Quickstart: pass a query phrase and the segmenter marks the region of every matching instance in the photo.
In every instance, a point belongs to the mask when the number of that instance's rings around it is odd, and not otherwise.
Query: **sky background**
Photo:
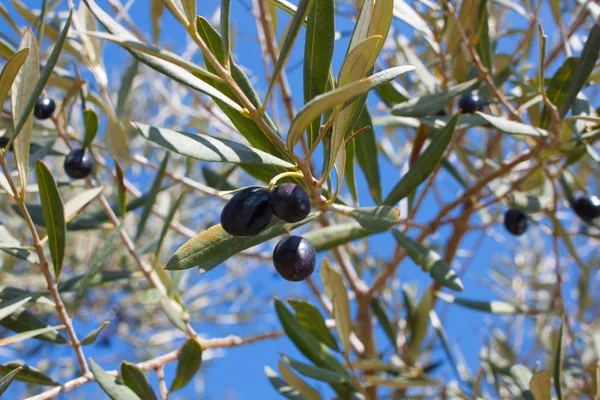
[[[267,365],[276,370],[280,352],[298,360],[304,359],[287,338],[278,339],[218,352],[213,355],[219,358],[206,362],[202,369],[203,380],[197,379],[196,386],[205,385],[206,399],[277,399],[277,395],[265,376],[263,369]],[[500,224],[484,233],[478,231],[468,234],[461,243],[455,266],[458,270],[467,269],[462,278],[465,288],[464,297],[481,300],[499,299],[481,282],[487,280],[490,267],[499,264],[501,258],[526,262],[519,249],[549,245],[546,239],[537,225],[531,226],[527,234],[519,238],[506,235]],[[478,356],[482,343],[490,339],[490,326],[493,322],[500,323],[499,318],[439,302],[436,309],[442,318],[453,348],[460,349],[470,369],[476,374],[479,365]],[[234,55],[237,62],[257,74],[252,77],[262,98],[265,91],[264,67],[255,37],[256,29],[245,0],[233,0],[232,5],[232,29],[235,34]],[[266,302],[276,295],[282,299],[304,297],[314,300],[307,291],[305,285],[286,282],[275,275],[272,266],[264,265],[251,272],[248,283],[254,286],[258,296],[264,296]],[[269,312],[251,323],[235,325],[203,323],[194,323],[194,328],[207,337],[221,337],[233,334],[244,336],[281,328],[270,306]],[[92,346],[84,350],[107,370],[117,368],[123,358],[131,362],[142,361],[123,343],[116,340],[110,347]],[[119,79],[131,59],[128,53],[114,45],[107,45],[103,54],[112,90],[116,92]],[[288,76],[296,110],[302,107],[302,68],[297,66],[303,56],[303,32],[288,63]],[[189,39],[166,10],[162,22],[161,42],[180,52],[186,48]],[[398,277],[401,284],[412,282],[419,288],[419,296],[431,281],[412,261],[406,259],[399,269]],[[375,257],[389,258],[396,244],[390,232],[371,236],[369,249]],[[348,19],[337,17],[337,30],[343,33],[341,39],[337,41],[334,62],[334,73],[338,71],[344,56],[352,26]],[[150,18],[146,0],[136,0],[128,12],[142,32],[150,34]],[[400,178],[400,171],[381,156],[380,164],[384,197]],[[60,398],[104,398],[98,386],[94,383],[72,391]],[[549,37],[549,49],[556,43],[556,32],[551,14],[544,7],[540,21]],[[198,13],[212,21],[221,1],[214,0],[198,0]],[[364,178],[357,168],[359,195],[362,207],[372,205]],[[460,194],[460,186],[450,178],[442,185],[442,196],[449,200]],[[451,371],[442,352],[439,348],[433,360],[441,360],[445,363],[435,374],[447,380],[452,379]],[[416,220],[423,222],[430,220],[435,203],[429,198]],[[411,38],[413,29],[394,18],[393,24],[395,31]],[[446,226],[433,238],[432,243],[443,244],[451,231]],[[186,389],[172,394],[171,399],[193,398],[191,384]],[[45,353],[48,357],[70,355],[72,351],[68,346]],[[75,318],[76,327],[81,336],[94,327]],[[510,20],[516,30],[529,22],[515,14]],[[167,384],[173,379],[175,363],[171,363],[165,370]],[[497,53],[510,48],[515,43],[505,39],[499,43]],[[152,178],[138,179],[134,182],[140,189],[149,187]],[[15,353],[0,352],[0,361],[5,362],[15,358]],[[467,250],[480,240],[482,244],[479,252],[472,256]],[[312,381],[313,385],[329,397],[330,393],[324,384]],[[280,11],[280,32],[288,20],[287,15]],[[385,348],[386,340],[379,331],[376,340]],[[39,8],[40,1],[24,0],[32,8]],[[373,106],[379,101],[375,94],[370,94],[369,101]],[[14,385],[12,393],[23,388],[22,383]],[[153,372],[148,374],[152,384],[157,383]],[[107,1],[97,1],[104,9],[108,10]],[[3,20],[0,24],[0,32],[7,33]],[[216,277],[223,273],[218,268],[211,272]],[[115,359],[109,355],[117,351],[122,358]],[[560,63],[554,63],[547,75],[552,73]],[[13,9],[9,1],[4,2],[12,13]],[[525,337],[523,352],[530,342]],[[569,218],[566,211],[558,216]],[[16,18],[20,25],[24,25],[20,18]],[[12,398],[9,390],[5,398]],[[285,123],[279,126],[285,131]],[[376,132],[381,135],[380,126]]]

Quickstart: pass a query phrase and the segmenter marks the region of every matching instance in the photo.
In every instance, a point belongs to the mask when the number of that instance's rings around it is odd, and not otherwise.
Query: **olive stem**
[[[273,189],[273,188],[279,180],[284,178],[287,177],[293,177],[304,178],[304,174],[301,172],[284,172],[277,175],[273,178],[271,180],[269,184],[269,191]]]

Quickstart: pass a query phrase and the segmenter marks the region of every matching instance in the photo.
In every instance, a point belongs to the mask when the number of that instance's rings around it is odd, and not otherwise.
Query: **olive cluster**
[[[94,160],[90,154],[83,149],[79,148],[78,149],[74,149],[67,154],[63,164],[66,174],[73,179],[83,179],[90,175],[93,169]],[[34,115],[36,119],[43,120],[50,118],[53,114],[56,108],[56,102],[52,99],[47,97],[43,97],[38,100],[34,108]]]
[[[576,215],[582,220],[587,223],[590,223],[594,220],[600,217],[600,200],[595,196],[587,197],[583,196],[576,199],[572,204],[572,208]],[[516,236],[522,235],[527,230],[528,220],[526,215],[523,211],[516,209],[510,209],[505,213],[504,220],[504,224],[507,231]]]
[[[310,211],[310,199],[306,192],[297,184],[287,183],[276,186],[270,191],[260,187],[250,187],[237,192],[227,203],[221,213],[220,221],[224,230],[231,235],[245,237],[257,235],[267,227],[274,215],[283,221],[290,223],[298,222],[307,217]],[[316,249],[310,241],[300,236],[290,236],[281,240],[276,246],[273,253],[273,261],[276,271],[285,279],[293,282],[304,280],[313,273],[316,263]]]

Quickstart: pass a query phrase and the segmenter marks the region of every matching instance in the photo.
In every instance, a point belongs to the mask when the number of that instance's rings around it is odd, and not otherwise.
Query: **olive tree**
[[[258,0],[238,1],[154,0],[142,2],[151,22],[146,29],[120,0],[14,0],[0,3],[0,56],[4,61],[0,78],[1,256],[0,331],[0,394],[29,399],[67,398],[92,386],[116,400],[201,397],[200,379],[207,361],[214,367],[236,347],[277,339],[271,352],[284,340],[296,349],[263,369],[275,395],[290,399],[519,398],[531,399],[598,398],[600,344],[598,282],[600,255],[599,146],[600,8],[595,1],[465,0],[456,1],[354,0]],[[208,336],[205,323],[244,324],[266,316],[275,317],[276,329],[244,335]],[[238,54],[241,39],[231,16],[234,11],[249,18],[257,50],[252,71]],[[477,358],[465,359],[460,326],[475,324],[484,332]],[[275,274],[279,292],[253,286],[253,274]],[[109,346],[112,339],[126,344],[129,358]],[[100,354],[120,363],[119,371],[104,367]],[[112,69],[115,50],[128,64]],[[169,46],[175,34],[184,48]],[[478,259],[475,279],[469,265]]]

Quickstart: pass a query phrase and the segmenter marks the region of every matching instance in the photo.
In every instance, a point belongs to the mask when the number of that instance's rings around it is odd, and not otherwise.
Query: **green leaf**
[[[25,332],[10,336],[0,339],[0,347],[5,346],[23,341],[49,332],[54,332],[60,329],[64,329],[65,327],[63,324],[58,326],[50,326]]]
[[[194,134],[149,126],[138,122],[130,122],[134,126],[143,137],[165,148],[182,155],[203,161],[218,162],[229,162],[239,164],[267,164],[291,169],[294,165],[263,151],[238,143],[228,140],[201,134]]]
[[[333,56],[335,41],[335,0],[317,0],[308,15],[306,30],[306,35],[304,52],[303,75],[304,103],[307,103],[315,97],[324,93],[327,89],[327,85],[330,78],[331,63]],[[320,118],[316,118],[308,127],[308,139],[309,144],[314,143],[320,128]]]
[[[552,376],[549,370],[545,369],[540,371],[533,375],[529,383],[531,392],[536,400],[552,400],[551,393],[551,380]]]
[[[0,324],[7,329],[17,333],[22,333],[45,328],[50,326],[30,312],[23,308],[19,308],[10,315],[1,320]],[[48,332],[40,334],[34,338],[36,339],[57,344],[66,344],[69,342],[55,329]]]
[[[39,66],[39,56],[37,46],[32,31],[27,29],[25,33],[30,51],[27,61],[25,65],[26,73],[22,69],[23,75],[19,74],[16,81],[22,80],[24,87],[18,90],[18,95],[13,91],[12,105],[18,104],[17,111],[13,110],[13,122],[18,121],[14,126],[12,141],[14,139],[15,153],[20,165],[19,170],[23,191],[27,183],[29,150],[33,125],[32,112],[57,62],[66,40],[72,19],[72,10],[69,15],[49,57],[38,76]],[[31,87],[34,81],[35,85]],[[27,79],[27,83],[23,82]]]
[[[9,58],[4,66],[0,75],[0,104],[4,104],[13,83],[21,68],[27,59],[30,49],[28,48],[24,48]]]
[[[336,351],[340,351],[335,339],[328,328],[322,315],[316,307],[307,301],[299,300],[290,300],[288,302],[296,312],[295,316],[303,328],[305,329],[330,348]]]
[[[437,112],[442,109],[445,109],[450,100],[464,93],[471,92],[481,85],[480,79],[474,79],[467,82],[452,86],[443,91],[433,94],[411,99],[397,105],[392,108],[392,114],[398,116],[421,117],[429,116]]]
[[[88,148],[92,143],[96,136],[98,129],[98,117],[94,110],[90,109],[86,109],[84,112],[85,134],[84,140],[82,146],[84,148]]]
[[[34,296],[26,292],[26,293],[8,300],[0,302],[0,321],[10,315],[21,307],[34,299]]]
[[[554,360],[554,386],[558,399],[558,400],[562,400],[562,379],[563,361],[565,349],[564,346],[564,320],[563,320],[560,327],[558,340],[556,352]]]
[[[440,284],[453,290],[462,292],[464,289],[463,285],[459,277],[451,268],[440,256],[440,255],[394,229],[392,232],[396,240],[406,251],[409,256],[414,262],[422,267],[423,271],[427,272]]]
[[[402,0],[395,0],[394,2],[393,17],[397,18],[415,29],[415,31],[421,35],[432,49],[437,53],[440,51],[438,42],[431,29],[431,24],[425,21],[409,4]]]
[[[336,106],[341,105],[357,98],[371,90],[376,88],[395,79],[401,75],[414,69],[412,66],[400,66],[385,70],[370,76],[336,89],[327,92],[314,98],[303,107],[297,114],[290,126],[287,139],[287,146],[291,151],[301,137],[304,130],[317,118],[322,114]]]
[[[389,340],[393,347],[397,348],[398,329],[397,325],[391,322],[388,317],[379,299],[374,296],[371,301],[371,306],[376,317]]]
[[[202,361],[202,348],[199,342],[194,337],[186,340],[180,351],[178,358],[178,363],[175,377],[169,390],[171,393],[187,385],[199,369]]]
[[[350,338],[352,331],[352,324],[350,314],[350,305],[347,291],[341,274],[331,268],[328,258],[324,258],[321,265],[321,279],[324,287],[325,293],[332,303],[333,307],[333,315],[336,322],[336,329],[345,351],[348,355],[350,351]]]
[[[388,107],[392,107],[397,104],[407,101],[410,97],[409,93],[403,87],[398,84],[394,82],[390,82],[390,83],[383,85],[376,89],[377,93],[381,99]]]
[[[230,47],[231,38],[230,37],[230,14],[231,0],[222,0],[221,5],[220,14],[220,26],[222,34],[222,41],[223,53],[227,56],[227,60],[229,60],[229,56],[231,52]]]
[[[322,400],[318,392],[298,376],[285,364],[280,360],[278,364],[280,374],[292,387],[297,389],[307,400]]]
[[[427,378],[419,377],[409,377],[387,378],[368,375],[370,376],[365,376],[365,381],[369,384],[377,386],[382,386],[396,389],[400,389],[419,388],[433,386],[441,386],[440,383]]]
[[[99,186],[94,188],[86,190],[78,194],[64,204],[64,210],[65,220],[67,223],[74,219],[78,215],[95,199],[101,194],[104,189],[104,186]]]
[[[381,232],[390,229],[399,222],[400,214],[400,209],[389,206],[379,206],[377,207],[365,207],[353,209],[349,214],[351,216],[365,229],[372,232]]]
[[[152,208],[156,201],[157,196],[160,192],[162,183],[165,176],[166,170],[168,165],[170,153],[166,152],[162,162],[161,163],[151,187],[148,199],[145,203],[141,213],[136,232],[135,239],[136,243],[141,237],[144,232],[148,219],[152,211]]]
[[[115,172],[117,184],[119,212],[118,214],[123,218],[124,218],[127,212],[127,190],[125,186],[125,176],[124,172],[122,168],[116,159],[114,159],[115,163]]]
[[[346,224],[338,224],[313,230],[303,235],[303,236],[312,242],[318,252],[329,250],[338,246],[370,235],[374,233],[363,228],[357,223],[348,223]]]
[[[296,10],[287,30],[284,40],[280,47],[279,56],[271,74],[271,78],[262,108],[263,112],[266,106],[273,88],[279,78],[279,76],[288,59],[295,41],[310,10],[315,0],[300,0]]]
[[[16,369],[21,368],[20,372],[14,376],[14,380],[20,381],[33,384],[47,386],[60,386],[60,384],[54,381],[49,377],[44,374],[38,369],[27,365],[19,361],[14,361],[0,365],[0,374],[5,376]]]
[[[294,360],[284,355],[282,355],[283,360],[290,366],[301,374],[305,376],[319,381],[336,384],[337,383],[341,384],[344,383],[351,383],[351,381],[347,375],[342,374],[323,368],[311,365]]]
[[[346,142],[345,151],[346,155],[344,171],[345,181],[354,203],[358,205],[358,194],[356,185],[355,172],[355,142],[354,138]]]
[[[157,398],[146,376],[145,372],[140,369],[134,364],[124,361],[121,365],[121,378],[124,384],[134,391],[141,399],[148,400],[156,400]]]
[[[100,270],[114,253],[114,245],[121,232],[122,224],[121,224],[113,230],[106,239],[102,248],[97,251],[89,264],[89,266],[79,283],[75,297],[73,301],[73,309],[75,313],[78,310],[91,283]]]
[[[278,317],[286,334],[299,350],[304,355],[318,366],[324,368],[334,371],[347,376],[347,372],[339,362],[332,354],[328,348],[303,328],[299,321],[294,317],[286,306],[275,298],[275,306]]]
[[[25,28],[23,36],[18,50],[29,49],[26,60],[14,79],[13,87],[11,93],[11,99],[13,123],[13,133],[8,146],[14,141],[13,148],[21,185],[21,190],[24,194],[27,185],[29,169],[29,154],[33,124],[32,107],[28,107],[29,101],[35,93],[35,83],[38,79],[39,73],[39,57],[37,43],[33,33],[29,28]],[[23,131],[21,136],[15,136],[21,131]]]
[[[442,131],[436,134],[427,148],[396,185],[384,201],[384,205],[392,205],[396,204],[407,196],[421,184],[433,172],[440,161],[453,136],[458,120],[458,115],[456,115],[448,123]]]
[[[111,376],[90,358],[89,361],[90,365],[90,369],[96,380],[104,392],[113,400],[141,400],[139,396],[129,388]]]
[[[161,248],[169,230],[171,223],[174,219],[176,213],[182,204],[185,198],[189,191],[185,190],[177,197],[177,200],[173,204],[166,218],[164,219],[163,224],[156,247],[155,255],[155,259],[158,260],[160,255]]]
[[[354,128],[354,132],[368,126],[372,128],[361,133],[354,138],[356,149],[355,153],[358,163],[366,178],[370,193],[373,199],[377,204],[381,204],[382,200],[382,193],[378,159],[377,141],[375,135],[371,118],[368,108],[364,106]]]
[[[172,325],[183,332],[186,332],[186,323],[183,318],[183,313],[184,311],[179,303],[176,303],[172,300],[170,298],[162,297],[160,301],[161,308],[162,308]]]
[[[211,96],[226,104],[238,113],[242,111],[240,107],[233,101],[214,87],[206,83],[184,68],[153,55],[147,54],[141,51],[126,47],[124,48],[142,63],[180,83]],[[125,41],[135,42],[139,42],[133,35],[122,27],[99,7],[94,0],[83,0],[94,15],[107,31]]]
[[[232,172],[237,168],[234,164],[220,173],[208,166],[202,166],[202,174],[205,181],[206,185],[213,188],[217,190],[228,191],[237,189],[237,187],[228,182],[228,178]]]
[[[85,346],[93,344],[97,339],[99,335],[104,329],[110,325],[110,321],[105,321],[97,328],[92,331],[83,338],[80,340],[82,346]]]
[[[272,385],[277,391],[280,395],[290,400],[305,400],[305,396],[302,396],[298,390],[290,386],[287,382],[280,378],[278,374],[274,370],[267,366],[265,366],[264,369],[266,375]]]
[[[566,99],[567,91],[573,78],[574,71],[579,60],[577,57],[568,57],[563,63],[550,80],[547,86],[546,93],[549,101],[559,109],[562,107]],[[542,113],[540,125],[546,128],[550,125],[551,117],[547,105],[545,105]]]
[[[517,306],[503,301],[479,301],[461,298],[457,298],[448,294],[442,292],[435,294],[441,299],[449,303],[454,303],[469,309],[501,315],[510,315],[526,313],[530,312],[529,308],[525,305],[521,306]]]
[[[135,40],[133,40],[126,35],[117,35],[101,32],[87,32],[89,36],[95,37],[121,45],[122,47],[155,57],[159,59],[175,65],[195,75],[217,80],[221,79],[218,76],[202,68],[178,55],[167,50],[163,49]],[[158,2],[162,4],[162,0]]]
[[[548,132],[546,130],[522,123],[516,121],[512,121],[506,118],[497,117],[479,112],[478,111],[477,115],[481,116],[484,120],[494,127],[503,132],[516,135],[521,135],[539,137],[544,137],[548,136]]]
[[[487,0],[482,0],[479,5],[477,25],[478,29],[477,35],[476,50],[483,64],[489,71],[493,75],[492,52],[492,47],[490,42],[489,29],[489,18],[488,13]]]
[[[565,100],[560,110],[561,117],[565,116],[567,112],[574,102],[578,94],[584,86],[594,67],[600,55],[600,24],[596,21],[590,32],[583,50],[580,56],[568,88]]]
[[[128,101],[131,96],[131,92],[135,78],[138,73],[139,69],[139,64],[138,60],[134,58],[125,71],[122,79],[122,83],[119,89],[118,93],[117,102],[117,106],[116,110],[118,119],[121,120],[127,118],[128,112]]]
[[[0,378],[0,397],[6,391],[19,372],[22,371],[23,367],[19,366],[8,373]]]
[[[36,164],[36,172],[42,209],[44,217],[46,232],[48,236],[48,242],[52,259],[54,264],[55,280],[58,280],[61,271],[65,253],[66,233],[66,226],[64,205],[57,185],[50,170],[40,159]]]
[[[167,263],[166,269],[171,270],[179,270],[192,268],[198,266],[200,273],[204,273],[212,269],[239,252],[259,244],[283,234],[287,231],[301,226],[309,222],[317,216],[315,214],[311,214],[304,220],[291,225],[284,222],[275,219],[260,233],[253,237],[235,237],[230,235],[224,231],[220,224],[211,227],[189,240],[179,248]]]
[[[432,290],[432,286],[429,286],[427,290],[423,295],[423,297],[411,316],[411,335],[408,342],[407,351],[411,359],[417,359],[418,355],[419,355],[421,346],[426,336],[428,329],[430,319],[429,314],[434,305],[434,296]]]

